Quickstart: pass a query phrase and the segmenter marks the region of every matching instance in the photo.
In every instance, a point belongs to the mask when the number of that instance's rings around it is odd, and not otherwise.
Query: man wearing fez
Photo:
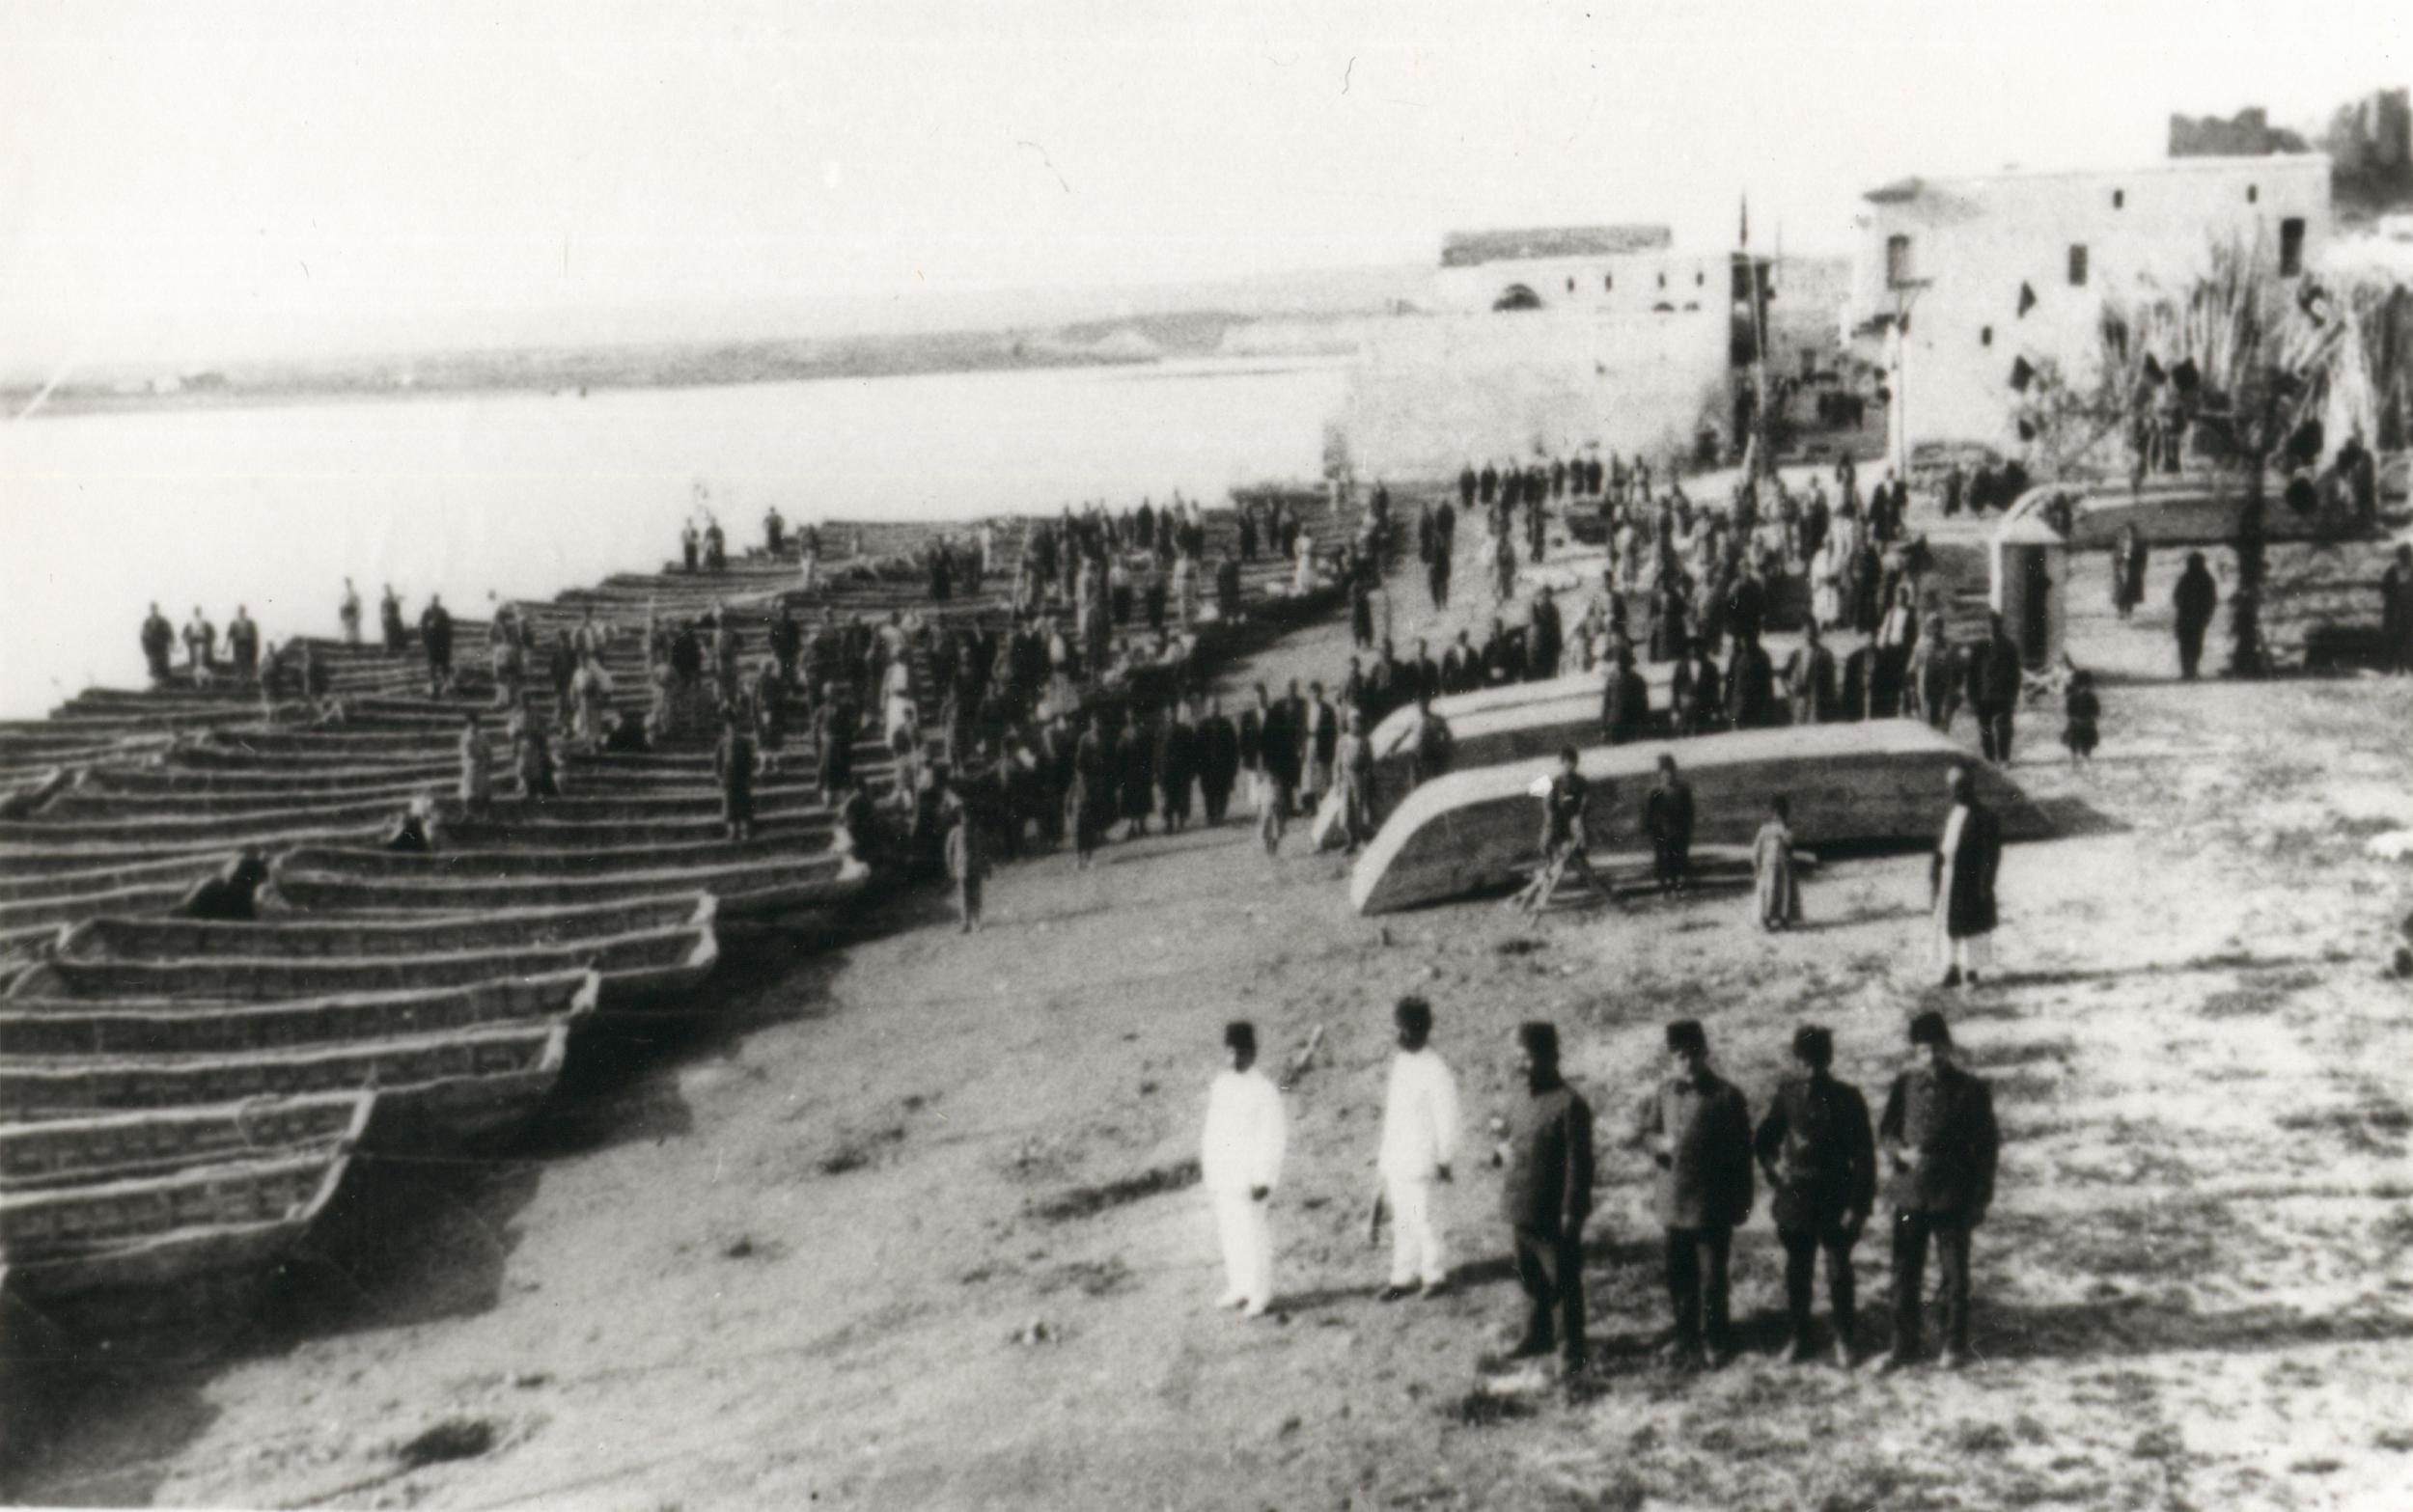
[[[1271,1298],[1272,1246],[1267,1220],[1267,1203],[1280,1176],[1287,1137],[1287,1116],[1277,1088],[1256,1065],[1257,1046],[1253,1024],[1235,1020],[1226,1025],[1224,1040],[1230,1065],[1211,1084],[1202,1144],[1202,1184],[1209,1196],[1218,1228],[1229,1285],[1216,1306],[1241,1308],[1246,1318],[1264,1316]]]
[[[1377,1297],[1384,1302],[1397,1301],[1419,1289],[1430,1298],[1446,1284],[1448,1269],[1438,1207],[1437,1185],[1450,1183],[1461,1123],[1457,1087],[1452,1070],[1429,1046],[1434,1012],[1426,998],[1411,996],[1399,999],[1394,1013],[1398,1053],[1392,1059],[1385,1102],[1378,1165],[1395,1229],[1389,1278]]]
[[[1852,1368],[1855,1298],[1852,1253],[1874,1200],[1875,1160],[1869,1110],[1859,1090],[1831,1077],[1832,1034],[1823,1027],[1805,1025],[1797,1029],[1790,1046],[1796,1073],[1783,1083],[1757,1132],[1755,1149],[1771,1189],[1773,1217],[1786,1256],[1785,1282],[1791,1335],[1786,1361],[1798,1364],[1812,1358],[1811,1311],[1817,1253],[1825,1251],[1835,1333],[1833,1352],[1838,1366]]]
[[[1585,1315],[1581,1268],[1581,1229],[1591,1211],[1594,1161],[1592,1110],[1560,1076],[1558,1039],[1552,1023],[1529,1020],[1517,1030],[1517,1065],[1527,1081],[1528,1095],[1507,1119],[1494,1119],[1494,1131],[1506,1137],[1494,1159],[1508,1168],[1503,1198],[1519,1281],[1528,1301],[1527,1324],[1510,1358],[1530,1360],[1557,1350],[1567,1373],[1579,1372],[1586,1359]]]
[[[1635,1141],[1650,1154],[1656,1167],[1653,1209],[1667,1235],[1666,1278],[1674,1312],[1674,1334],[1661,1356],[1669,1363],[1721,1365],[1730,1356],[1728,1270],[1733,1229],[1748,1217],[1753,1201],[1752,1129],[1744,1094],[1710,1069],[1706,1033],[1698,1020],[1670,1022],[1664,1034],[1671,1073],[1643,1100],[1636,1113]]]
[[[1894,1211],[1893,1262],[1894,1343],[1878,1368],[1890,1372],[1916,1362],[1921,1349],[1922,1285],[1930,1240],[1937,1251],[1945,1344],[1939,1362],[1949,1370],[1968,1360],[1971,1232],[1983,1220],[1993,1198],[2000,1141],[1988,1086],[1953,1061],[1951,1034],[1942,1013],[1927,1009],[1909,1024],[1911,1062],[1892,1085],[1876,1135],[1891,1175],[1889,1196]]]

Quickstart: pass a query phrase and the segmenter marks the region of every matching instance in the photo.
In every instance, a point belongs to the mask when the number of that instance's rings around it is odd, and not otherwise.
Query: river
[[[482,618],[490,595],[535,597],[666,559],[700,484],[736,546],[759,541],[762,512],[775,503],[788,518],[957,518],[1101,499],[1118,506],[1173,493],[1217,500],[1234,483],[1318,474],[1324,423],[1339,411],[1347,374],[1344,360],[1281,358],[562,395],[513,394],[45,417],[0,426],[0,717],[31,717],[93,683],[131,687],[141,679],[138,624],[153,599],[180,629],[198,603],[220,627],[244,604],[268,637],[334,631],[344,577],[355,579],[372,626],[378,589],[391,582],[414,618],[430,591],[460,614]]]

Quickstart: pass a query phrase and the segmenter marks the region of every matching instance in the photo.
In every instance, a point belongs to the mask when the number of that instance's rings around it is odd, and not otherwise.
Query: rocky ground
[[[2365,841],[2413,823],[2413,681],[2175,684],[2165,618],[2112,620],[2096,564],[2080,576],[2072,649],[2105,674],[2105,750],[2075,772],[2056,745],[2058,711],[2028,713],[2013,775],[2062,821],[2062,838],[2013,848],[2003,872],[2005,979],[1972,994],[1931,988],[1923,857],[1838,861],[1810,881],[1805,930],[1763,936],[1733,894],[1551,916],[1527,932],[1490,899],[1369,921],[1349,913],[1338,858],[1265,859],[1242,825],[1117,845],[1087,874],[1061,856],[1003,868],[990,884],[990,928],[959,939],[934,899],[900,900],[840,949],[716,990],[710,1026],[639,1025],[621,1056],[594,1057],[520,1159],[459,1168],[376,1168],[236,1358],[84,1389],[10,1490],[33,1502],[389,1506],[1963,1508],[2401,1507],[2413,1479],[2413,989],[2381,974],[2408,879]],[[1780,1363],[1778,1256],[1763,1211],[1737,1240],[1733,1291],[1745,1354],[1716,1374],[1674,1374],[1649,1361],[1665,1315],[1644,1160],[1610,1140],[1653,1070],[1663,1019],[1703,1017],[1724,1069],[1762,1107],[1797,1020],[1833,1025],[1841,1074],[1880,1093],[1913,1009],[1952,1013],[1969,1061],[1992,1080],[2008,1141],[1999,1201],[1977,1245],[1978,1363],[1964,1373],[1878,1377]],[[1518,1313],[1488,1169],[1469,1164],[1448,1213],[1463,1283],[1443,1300],[1382,1306],[1366,1223],[1393,998],[1427,993],[1477,1121],[1512,1095],[1512,1025],[1555,1016],[1605,1136],[1588,1285],[1603,1376],[1589,1396],[1478,1394],[1476,1361]],[[1321,1027],[1322,1050],[1290,1087],[1293,1151],[1274,1210],[1281,1306],[1254,1324],[1210,1308],[1221,1276],[1192,1161],[1222,1022],[1254,1017],[1276,1063]],[[1345,629],[1300,634],[1228,679],[1339,671]],[[1859,1252],[1868,1347],[1881,1342],[1885,1256],[1875,1241]],[[1401,581],[1401,635],[1452,630]]]

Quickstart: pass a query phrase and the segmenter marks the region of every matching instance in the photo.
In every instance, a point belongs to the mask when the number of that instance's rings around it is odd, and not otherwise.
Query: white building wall
[[[2083,385],[2096,374],[2101,315],[2107,298],[2136,301],[2181,285],[2207,267],[2215,246],[2260,244],[2276,268],[2284,221],[2304,222],[2303,267],[2316,263],[2330,230],[2329,163],[2324,155],[2181,159],[2126,172],[2027,174],[1920,181],[1901,190],[1880,191],[1864,206],[1844,332],[1863,337],[1872,318],[1910,310],[1907,336],[1891,330],[1876,340],[1894,371],[1895,454],[1929,442],[1981,442],[2010,451],[2016,449],[2014,366],[2055,364],[2069,380]],[[1908,237],[1909,279],[1931,281],[1917,290],[1889,285],[1889,240]],[[2086,282],[2071,283],[2071,248],[2086,248]],[[2022,286],[2035,295],[2034,306],[2020,313]]]
[[[1545,311],[1575,311],[1597,315],[1647,314],[1663,302],[1680,311],[1688,304],[1724,308],[1733,291],[1731,254],[1682,255],[1666,248],[1631,253],[1572,258],[1503,261],[1442,268],[1433,276],[1432,302],[1441,313],[1487,314],[1510,288],[1520,285],[1533,290]]]
[[[1704,419],[1725,433],[1731,426],[1730,318],[1723,287],[1692,309],[1597,314],[1548,309],[1504,313],[1457,314],[1402,316],[1372,323],[1339,420],[1358,476],[1368,479],[1452,476],[1468,460],[1564,454],[1590,447],[1659,456],[1689,450]]]

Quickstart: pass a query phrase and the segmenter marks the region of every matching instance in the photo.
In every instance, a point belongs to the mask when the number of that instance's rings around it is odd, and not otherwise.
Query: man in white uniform
[[[1231,1068],[1217,1075],[1210,1089],[1202,1146],[1202,1178],[1216,1220],[1229,1283],[1217,1306],[1240,1307],[1247,1318],[1263,1316],[1271,1298],[1272,1250],[1266,1209],[1273,1189],[1279,1180],[1287,1137],[1287,1117],[1277,1087],[1255,1066],[1257,1050],[1253,1024],[1235,1020],[1225,1027]]]
[[[1440,1293],[1449,1271],[1437,1208],[1436,1185],[1450,1182],[1461,1117],[1456,1080],[1449,1066],[1428,1046],[1434,1016],[1427,1000],[1412,996],[1401,999],[1394,1009],[1399,1052],[1393,1059],[1386,1099],[1378,1167],[1393,1218],[1393,1252],[1388,1283],[1377,1295],[1384,1303],[1400,1300],[1418,1288],[1428,1298]]]

